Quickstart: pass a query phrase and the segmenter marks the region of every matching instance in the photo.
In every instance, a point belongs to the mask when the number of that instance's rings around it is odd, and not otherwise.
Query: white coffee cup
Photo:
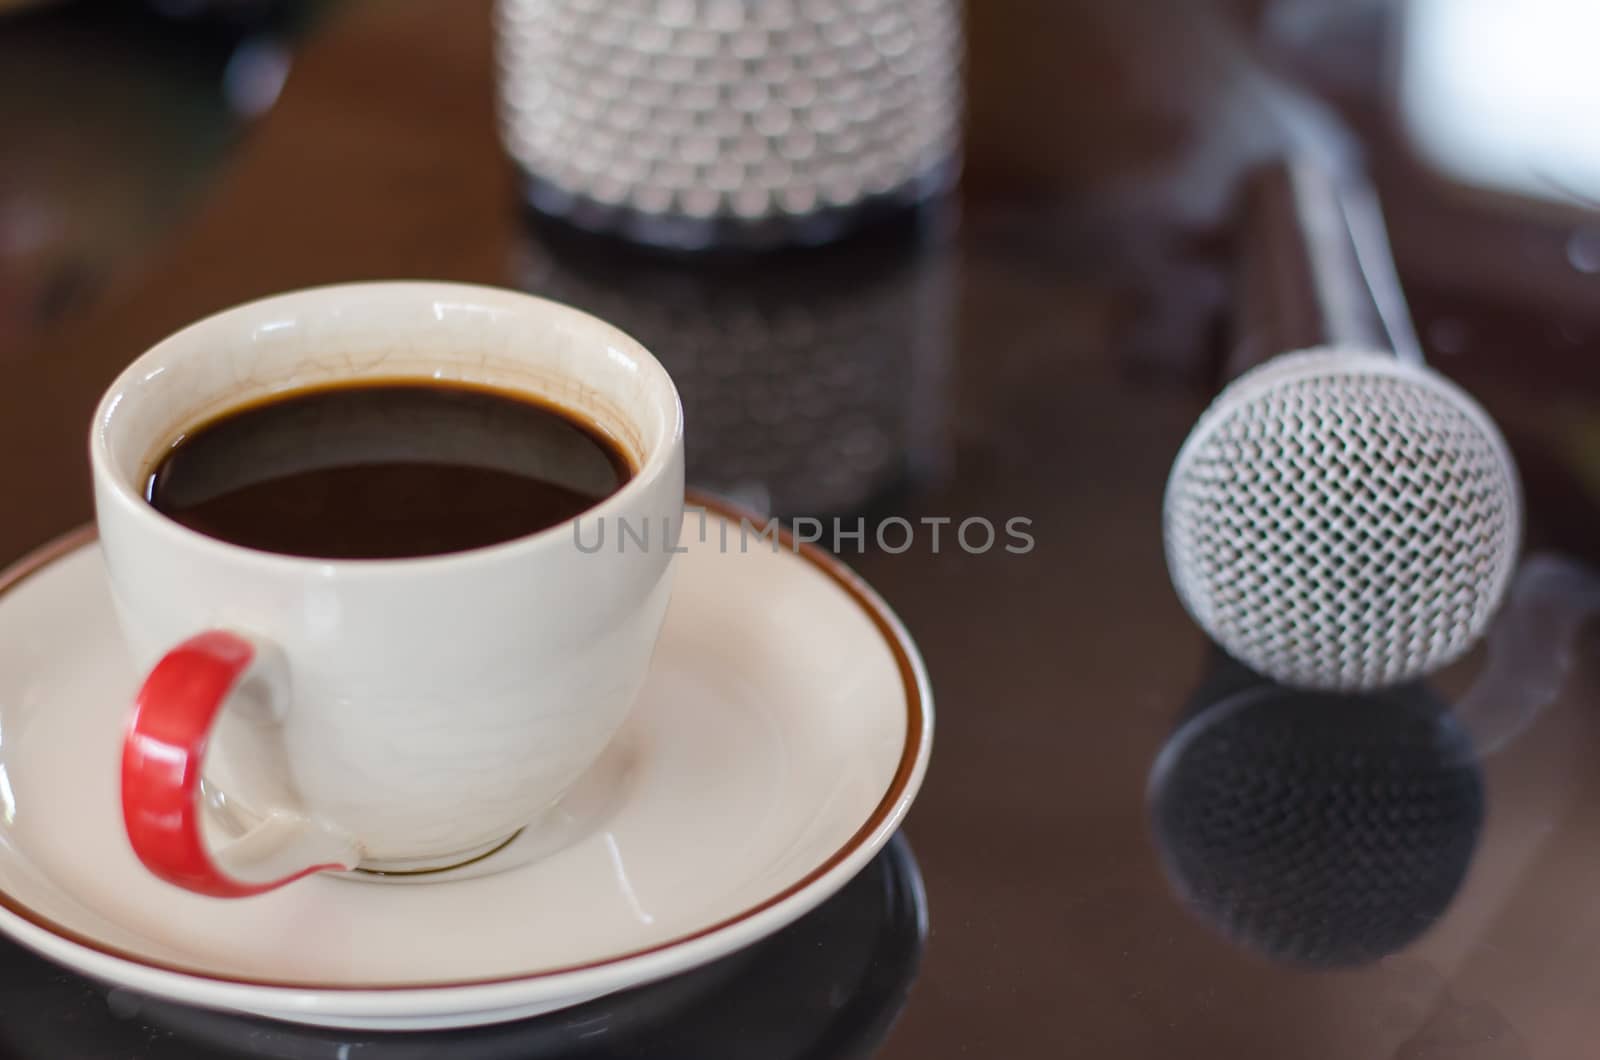
[[[538,819],[596,760],[624,721],[643,683],[666,610],[684,500],[682,412],[674,385],[661,365],[629,335],[572,308],[520,293],[453,283],[383,282],[319,287],[241,305],[188,326],[137,358],[110,387],[95,414],[90,443],[98,527],[118,615],[144,678],[129,716],[122,763],[123,812],[129,840],[148,869],[176,885],[219,897],[253,895],[321,870],[417,871],[458,864],[492,849]],[[161,514],[144,497],[148,477],[165,452],[189,427],[280,392],[360,379],[458,381],[525,393],[578,414],[611,435],[637,470],[621,489],[575,520],[523,538],[466,552],[406,559],[328,560],[261,552],[203,535]],[[584,519],[645,530],[651,547],[596,550]]]

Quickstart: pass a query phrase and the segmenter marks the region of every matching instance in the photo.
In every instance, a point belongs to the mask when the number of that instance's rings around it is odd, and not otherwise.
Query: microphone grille
[[[1180,600],[1199,625],[1228,653],[1258,672],[1290,686],[1338,690],[1373,689],[1423,676],[1463,654],[1486,628],[1506,590],[1521,540],[1521,494],[1510,453],[1491,420],[1466,393],[1432,371],[1377,353],[1313,350],[1283,355],[1242,376],[1221,393],[1197,425],[1177,458],[1167,487],[1164,520],[1167,560]]]

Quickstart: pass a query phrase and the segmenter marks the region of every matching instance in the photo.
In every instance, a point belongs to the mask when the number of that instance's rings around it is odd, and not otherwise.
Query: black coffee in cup
[[[185,526],[226,542],[270,552],[329,559],[404,558],[459,552],[517,539],[575,518],[625,485],[635,470],[618,441],[577,414],[522,394],[456,383],[422,380],[355,383],[289,392],[227,412],[184,433],[156,465],[147,482],[146,497],[155,508]]]

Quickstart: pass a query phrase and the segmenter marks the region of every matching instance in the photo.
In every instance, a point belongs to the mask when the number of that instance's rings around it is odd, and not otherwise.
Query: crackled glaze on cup
[[[141,668],[192,634],[212,628],[237,629],[273,642],[287,658],[291,699],[274,747],[248,731],[242,709],[207,752],[207,785],[247,820],[285,801],[355,838],[369,867],[442,863],[503,839],[534,820],[594,762],[626,717],[645,676],[669,599],[675,541],[684,506],[682,420],[678,397],[665,371],[636,341],[593,317],[529,295],[470,285],[395,282],[331,286],[267,298],[209,317],[171,336],[135,361],[108,390],[93,421],[91,447],[97,517],[118,615]],[[161,515],[143,499],[144,481],[182,431],[230,408],[279,392],[339,381],[396,378],[454,380],[528,393],[585,416],[617,440],[639,470],[625,486],[579,519],[651,527],[651,547],[581,549],[572,524],[472,552],[412,559],[327,561],[254,551],[201,535]]]

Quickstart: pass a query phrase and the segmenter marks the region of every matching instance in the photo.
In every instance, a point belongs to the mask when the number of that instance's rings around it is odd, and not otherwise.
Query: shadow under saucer
[[[0,1048],[7,1056],[117,1060],[136,1054],[154,1060],[196,1060],[201,1057],[269,1057],[281,1060],[411,1060],[445,1055],[455,1060],[491,1060],[557,1057],[603,1060],[690,1058],[697,1060],[826,1060],[867,1055],[888,1035],[916,979],[927,932],[927,907],[918,865],[904,836],[898,834],[862,872],[825,903],[787,928],[739,953],[679,976],[521,1022],[458,1030],[403,1033],[336,1030],[197,1009],[114,989],[101,1004],[99,987],[8,943],[0,945]]]

